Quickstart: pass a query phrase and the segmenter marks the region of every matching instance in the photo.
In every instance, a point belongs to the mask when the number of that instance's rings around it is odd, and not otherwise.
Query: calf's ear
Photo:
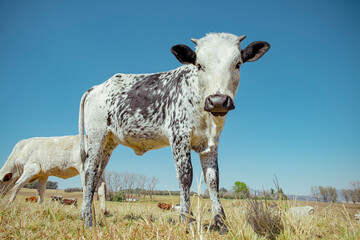
[[[195,64],[196,60],[196,53],[189,47],[185,45],[176,45],[171,48],[171,51],[180,62],[184,64]]]
[[[8,173],[3,177],[2,181],[5,182],[11,180],[12,176],[12,173]]]
[[[270,44],[266,42],[262,41],[255,41],[248,45],[245,49],[241,51],[242,57],[243,62],[252,62],[257,60],[263,56],[269,49],[270,48]]]

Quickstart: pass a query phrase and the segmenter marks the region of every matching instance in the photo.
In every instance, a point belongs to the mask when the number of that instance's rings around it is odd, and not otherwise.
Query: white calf
[[[47,180],[49,176],[54,176],[65,179],[73,177],[80,174],[83,185],[85,175],[82,161],[80,155],[79,135],[74,136],[52,137],[42,137],[23,140],[17,143],[8,159],[0,171],[0,184],[1,196],[4,196],[12,188],[12,192],[9,203],[15,199],[16,195],[21,188],[28,183],[33,181],[38,180],[38,186],[39,202],[44,201],[44,194],[46,187]],[[100,197],[101,206],[101,210],[105,212],[105,183],[101,180],[99,186],[98,193]]]

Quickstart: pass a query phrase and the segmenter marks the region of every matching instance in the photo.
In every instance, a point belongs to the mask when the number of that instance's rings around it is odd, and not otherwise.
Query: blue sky
[[[360,70],[359,61],[360,47],[360,2],[353,1],[175,1],[0,1],[0,165],[4,164],[14,145],[22,139],[41,136],[56,136],[77,134],[78,111],[80,98],[87,89],[106,80],[116,73],[147,73],[171,70],[181,65],[170,52],[171,46],[182,43],[194,48],[190,38],[200,38],[209,32],[228,32],[239,35],[247,35],[243,47],[255,40],[263,40],[272,44],[269,52],[257,62],[242,65],[240,87],[235,100],[236,110],[229,113],[221,139],[219,153],[220,187],[231,188],[235,181],[243,181],[252,189],[272,188],[275,173],[285,193],[302,195],[310,193],[310,187],[314,185],[333,186],[337,188],[348,188],[350,181],[360,179]],[[119,146],[114,152],[106,169],[121,172],[128,171],[158,177],[160,181],[158,189],[178,190],[178,186],[170,147],[149,152],[141,157],[136,156],[131,149]],[[194,181],[192,190],[196,190],[196,177],[200,177],[201,169],[198,155],[193,152]],[[65,180],[50,178],[59,182],[60,188],[80,186],[80,177]]]

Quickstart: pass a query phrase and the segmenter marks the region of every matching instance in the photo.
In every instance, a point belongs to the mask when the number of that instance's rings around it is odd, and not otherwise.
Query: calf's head
[[[231,110],[235,109],[234,100],[239,84],[240,78],[240,68],[243,63],[256,61],[266,53],[270,47],[269,43],[262,41],[251,42],[245,49],[241,50],[241,41],[247,36],[237,36],[232,34],[222,33],[211,33],[200,39],[191,39],[196,45],[196,52],[186,45],[176,45],[172,47],[171,51],[180,62],[184,64],[191,64],[195,66],[197,70],[198,78],[202,93],[202,97],[204,105],[204,110],[215,116],[225,116]]]

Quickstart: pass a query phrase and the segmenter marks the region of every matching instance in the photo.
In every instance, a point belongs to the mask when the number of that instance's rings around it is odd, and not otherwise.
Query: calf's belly
[[[79,175],[79,173],[77,169],[73,168],[69,168],[65,169],[54,169],[48,172],[50,176],[55,176],[60,178],[65,179],[73,177]]]
[[[154,135],[146,137],[132,136],[127,136],[119,143],[133,149],[136,155],[142,155],[146,152],[152,150],[159,149],[170,145],[168,140],[165,136],[155,135],[154,133]]]

